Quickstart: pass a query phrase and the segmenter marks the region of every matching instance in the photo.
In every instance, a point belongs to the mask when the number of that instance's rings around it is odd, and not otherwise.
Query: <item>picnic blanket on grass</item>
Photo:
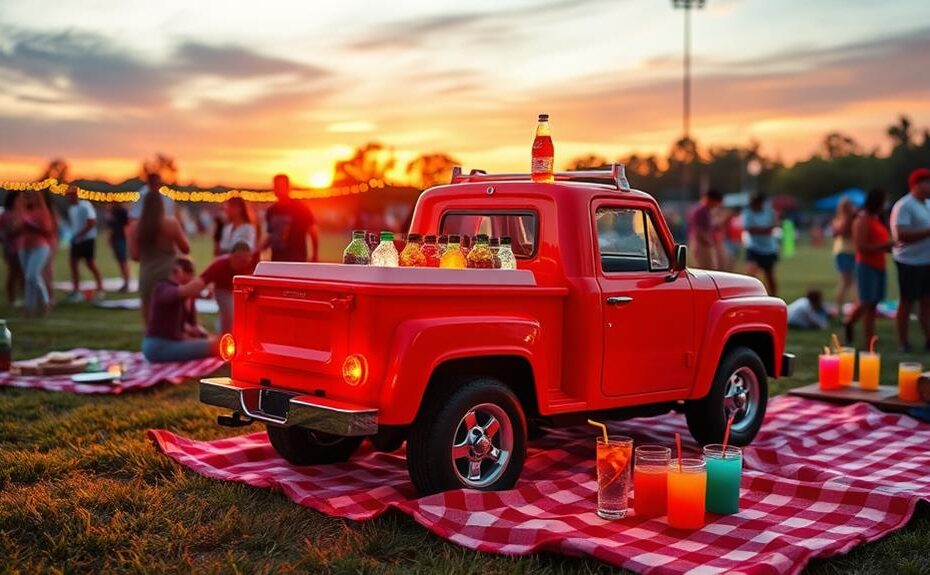
[[[71,351],[81,357],[96,356],[103,368],[112,363],[122,363],[126,371],[118,384],[98,384],[76,383],[71,380],[71,375],[35,376],[14,376],[7,372],[0,373],[0,386],[43,389],[49,391],[59,391],[80,394],[116,394],[148,388],[163,382],[178,384],[189,378],[205,376],[217,370],[224,363],[219,358],[208,358],[181,362],[149,363],[140,352],[104,350],[95,350],[80,348]]]
[[[716,573],[791,574],[799,572],[811,558],[841,554],[864,542],[875,540],[907,524],[919,499],[930,499],[930,426],[905,416],[885,414],[863,403],[844,407],[784,395],[771,400],[764,426],[751,447],[745,448],[740,514],[726,516],[708,515],[704,529],[691,531],[668,528],[664,518],[646,520],[632,516],[612,523],[595,515],[596,495],[594,433],[589,426],[554,431],[530,445],[522,478],[514,490],[493,493],[460,490],[419,498],[408,478],[403,450],[390,454],[373,452],[365,443],[349,463],[295,468],[276,455],[263,432],[208,442],[191,440],[160,429],[148,432],[160,451],[201,475],[279,490],[295,502],[330,515],[357,520],[371,519],[394,507],[443,538],[477,551],[514,555],[545,551],[573,555],[589,555],[611,564],[644,573]],[[667,416],[611,424],[611,431],[633,436],[638,441],[673,444],[676,430],[689,438],[682,416]]]

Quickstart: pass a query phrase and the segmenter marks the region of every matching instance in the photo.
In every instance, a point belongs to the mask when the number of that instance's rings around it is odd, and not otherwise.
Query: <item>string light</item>
[[[175,201],[193,203],[222,203],[233,197],[240,197],[247,202],[271,203],[277,200],[273,191],[264,191],[235,189],[222,192],[199,191],[188,191],[162,186],[158,191],[163,195]],[[357,194],[385,187],[386,183],[379,179],[371,179],[368,183],[364,183],[325,189],[292,190],[290,196],[295,199],[317,199]],[[53,177],[38,182],[0,181],[0,189],[25,192],[30,191],[39,192],[47,190],[56,195],[66,195],[70,184],[60,182]],[[75,185],[79,198],[102,203],[114,202],[121,203],[133,203],[141,197],[139,191],[102,191],[88,190]]]

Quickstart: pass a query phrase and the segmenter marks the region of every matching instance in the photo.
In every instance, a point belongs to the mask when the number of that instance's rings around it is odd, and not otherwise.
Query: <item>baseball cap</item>
[[[908,185],[909,189],[913,188],[922,182],[926,180],[930,180],[930,169],[924,168],[917,168],[911,172],[908,178]]]

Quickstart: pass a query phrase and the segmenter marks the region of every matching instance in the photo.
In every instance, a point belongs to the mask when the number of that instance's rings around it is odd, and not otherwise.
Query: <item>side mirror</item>
[[[687,252],[688,250],[687,245],[681,244],[675,244],[675,257],[674,270],[679,272],[685,270],[687,266]]]

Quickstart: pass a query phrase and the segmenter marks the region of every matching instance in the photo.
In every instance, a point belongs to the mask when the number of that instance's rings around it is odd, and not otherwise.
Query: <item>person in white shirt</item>
[[[908,336],[910,311],[915,301],[919,304],[919,320],[925,339],[925,350],[930,352],[930,170],[923,168],[913,170],[908,179],[909,193],[896,202],[892,210],[890,219],[891,229],[896,243],[892,251],[898,274],[900,297],[896,319],[899,346],[902,352],[912,351]]]
[[[216,255],[221,255],[231,253],[233,247],[240,243],[246,243],[253,253],[257,251],[258,241],[258,227],[255,215],[247,202],[240,197],[231,197],[224,204],[226,219],[222,229]]]
[[[97,231],[97,219],[95,209],[89,201],[79,198],[77,189],[74,185],[68,187],[67,196],[69,202],[68,219],[72,235],[70,249],[70,266],[73,289],[67,300],[73,303],[84,301],[80,289],[80,283],[79,262],[84,260],[96,283],[96,299],[103,296],[103,284],[101,275],[95,263],[95,250]]]
[[[810,290],[806,296],[798,299],[789,304],[787,310],[789,327],[801,329],[826,329],[829,324],[828,315],[823,306],[822,295],[819,290]]]

